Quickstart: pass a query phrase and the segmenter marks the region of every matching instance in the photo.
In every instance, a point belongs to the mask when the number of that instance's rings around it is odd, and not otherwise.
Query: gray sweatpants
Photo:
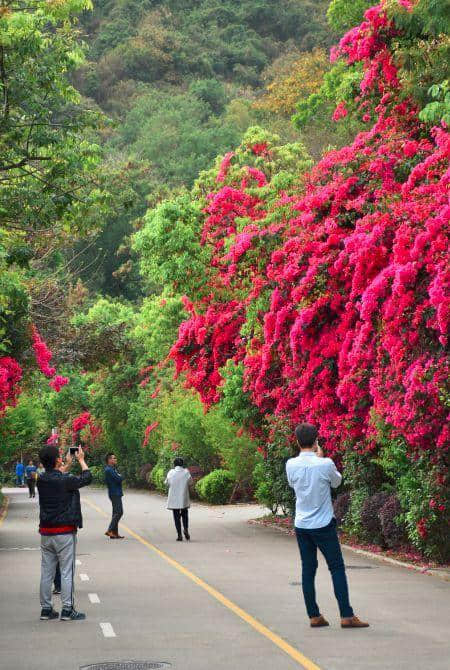
[[[70,533],[51,536],[41,536],[41,567],[40,600],[42,608],[52,608],[52,595],[53,583],[57,563],[59,562],[61,574],[61,599],[63,608],[71,609],[74,605],[74,580],[76,548],[76,533]]]

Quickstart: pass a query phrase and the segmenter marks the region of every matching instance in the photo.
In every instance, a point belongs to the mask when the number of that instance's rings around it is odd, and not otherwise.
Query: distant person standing
[[[25,477],[26,481],[29,491],[29,498],[35,498],[35,492],[37,473],[37,469],[34,463],[31,459],[25,469]]]
[[[36,472],[38,478],[45,473],[45,469],[40,461]]]
[[[24,466],[22,462],[18,461],[17,460],[15,471],[16,476],[17,484],[19,487],[24,485]]]
[[[81,476],[76,476],[61,472],[62,461],[58,447],[48,446],[41,450],[39,455],[46,471],[38,480],[38,486],[40,510],[40,520],[39,531],[41,535],[41,581],[40,586],[41,620],[51,620],[59,617],[52,605],[52,588],[57,564],[59,564],[61,575],[61,593],[62,609],[60,617],[63,621],[85,620],[85,614],[76,611],[74,604],[74,583],[77,529],[83,527],[79,489],[91,483],[92,476],[85,461],[84,454],[81,448],[75,454],[81,468]],[[73,463],[70,453],[67,457],[67,468]]]
[[[181,524],[182,521],[184,535],[186,540],[190,541],[190,535],[188,529],[189,520],[188,519],[188,509],[190,505],[189,486],[192,481],[192,478],[188,469],[184,467],[184,462],[182,458],[176,458],[174,461],[174,468],[168,472],[165,482],[169,488],[167,504],[167,509],[172,510],[175,525],[177,532],[177,541],[182,541]]]
[[[118,528],[119,522],[123,515],[123,505],[122,501],[123,495],[123,491],[122,484],[124,477],[117,472],[117,459],[114,453],[107,453],[105,460],[106,464],[105,471],[105,479],[108,490],[108,494],[112,504],[112,516],[110,524],[105,534],[111,539],[123,539],[123,536],[119,535]]]
[[[318,432],[315,426],[304,422],[295,428],[295,433],[300,450],[299,456],[288,460],[286,466],[287,479],[290,486],[295,490],[296,500],[295,530],[302,563],[302,589],[311,627],[329,626],[328,622],[321,614],[316,601],[315,586],[315,576],[318,565],[317,556],[317,548],[324,555],[332,578],[335,595],[339,606],[342,628],[367,628],[369,624],[361,621],[354,614],[350,603],[344,563],[338,536],[331,498],[331,488],[337,488],[343,479],[330,458],[325,458],[322,450],[318,443]]]

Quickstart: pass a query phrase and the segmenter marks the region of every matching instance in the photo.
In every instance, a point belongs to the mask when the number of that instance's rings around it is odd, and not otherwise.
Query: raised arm
[[[92,476],[87,465],[85,461],[84,454],[83,450],[80,447],[76,455],[76,457],[80,465],[82,471],[80,476],[70,475],[65,478],[65,483],[67,490],[71,491],[79,489],[90,484],[92,480]]]

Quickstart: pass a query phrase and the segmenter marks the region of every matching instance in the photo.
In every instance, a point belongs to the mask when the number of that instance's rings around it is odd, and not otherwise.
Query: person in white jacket
[[[192,478],[188,469],[184,467],[184,462],[182,458],[176,458],[174,461],[174,467],[168,472],[165,483],[169,488],[167,506],[168,509],[173,511],[173,516],[178,536],[176,541],[183,541],[181,530],[181,523],[182,521],[184,535],[186,540],[190,540],[190,535],[188,529],[188,509],[190,505],[189,486],[192,481]]]

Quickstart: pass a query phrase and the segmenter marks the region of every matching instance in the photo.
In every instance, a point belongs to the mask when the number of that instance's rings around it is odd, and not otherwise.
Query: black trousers
[[[188,508],[181,509],[173,509],[173,514],[175,525],[178,535],[181,535],[181,520],[182,522],[184,531],[187,532],[188,530]]]
[[[123,513],[122,496],[109,496],[112,503],[112,518],[108,530],[109,531],[118,534],[118,525]]]
[[[29,489],[30,498],[31,497],[35,497],[35,492],[36,480],[33,478],[28,478],[30,479],[26,479],[27,485]]]

